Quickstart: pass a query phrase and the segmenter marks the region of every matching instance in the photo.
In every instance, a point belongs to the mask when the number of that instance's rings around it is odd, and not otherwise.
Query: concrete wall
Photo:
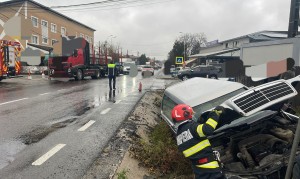
[[[294,59],[295,61],[295,66],[299,66],[300,64],[299,52],[300,50],[300,39],[298,38],[293,38],[291,39],[278,40],[274,41],[262,42],[246,44],[243,45],[241,51],[241,59],[244,63],[244,65],[249,66],[264,64],[268,62],[275,61],[275,62],[280,61],[286,59],[290,57]]]

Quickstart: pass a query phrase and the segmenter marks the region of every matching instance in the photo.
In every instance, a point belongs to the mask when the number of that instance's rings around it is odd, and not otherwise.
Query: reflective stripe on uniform
[[[200,151],[209,146],[211,146],[211,145],[208,139],[204,140],[200,142],[192,147],[189,147],[191,148],[184,150],[186,151],[183,151],[184,156],[187,157],[188,157],[199,152]]]
[[[216,110],[213,110],[213,112],[215,112],[219,117],[222,113],[222,111],[218,110],[220,111]]]
[[[210,168],[211,169],[215,168],[219,168],[219,165],[217,161],[213,161],[205,164],[200,165],[196,165],[197,167],[202,168]]]
[[[203,124],[199,125],[198,125],[197,129],[197,133],[198,133],[200,137],[205,137],[205,134],[203,132]]]
[[[108,75],[112,75],[113,75],[114,77],[115,73],[114,69],[116,65],[114,64],[108,64]],[[112,73],[113,74],[111,74],[111,73]]]
[[[114,64],[108,64],[108,68],[115,68],[116,65]]]
[[[206,122],[206,124],[208,124],[214,129],[215,129],[218,123],[214,120],[211,118],[209,118]]]

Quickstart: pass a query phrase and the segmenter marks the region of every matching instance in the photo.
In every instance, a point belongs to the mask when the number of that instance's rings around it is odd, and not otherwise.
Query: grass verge
[[[152,129],[149,133],[149,140],[140,139],[136,140],[130,149],[130,155],[139,160],[143,166],[148,168],[150,173],[151,173],[164,178],[190,178],[192,174],[191,165],[188,159],[184,158],[184,156],[178,150],[174,135],[169,127],[164,121],[162,121]]]

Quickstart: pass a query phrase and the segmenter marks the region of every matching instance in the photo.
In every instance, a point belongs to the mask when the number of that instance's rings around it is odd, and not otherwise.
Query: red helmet
[[[188,105],[184,104],[179,104],[177,105],[173,108],[173,109],[171,113],[172,119],[176,121],[177,122],[183,121],[185,120],[192,119],[192,116],[194,113],[193,109]]]

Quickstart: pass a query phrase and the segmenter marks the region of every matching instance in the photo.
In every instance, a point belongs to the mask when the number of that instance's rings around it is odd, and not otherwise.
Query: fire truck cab
[[[0,81],[3,79],[7,78],[9,76],[15,76],[20,74],[21,70],[20,56],[21,52],[21,46],[19,42],[14,42],[6,40],[0,40]]]

